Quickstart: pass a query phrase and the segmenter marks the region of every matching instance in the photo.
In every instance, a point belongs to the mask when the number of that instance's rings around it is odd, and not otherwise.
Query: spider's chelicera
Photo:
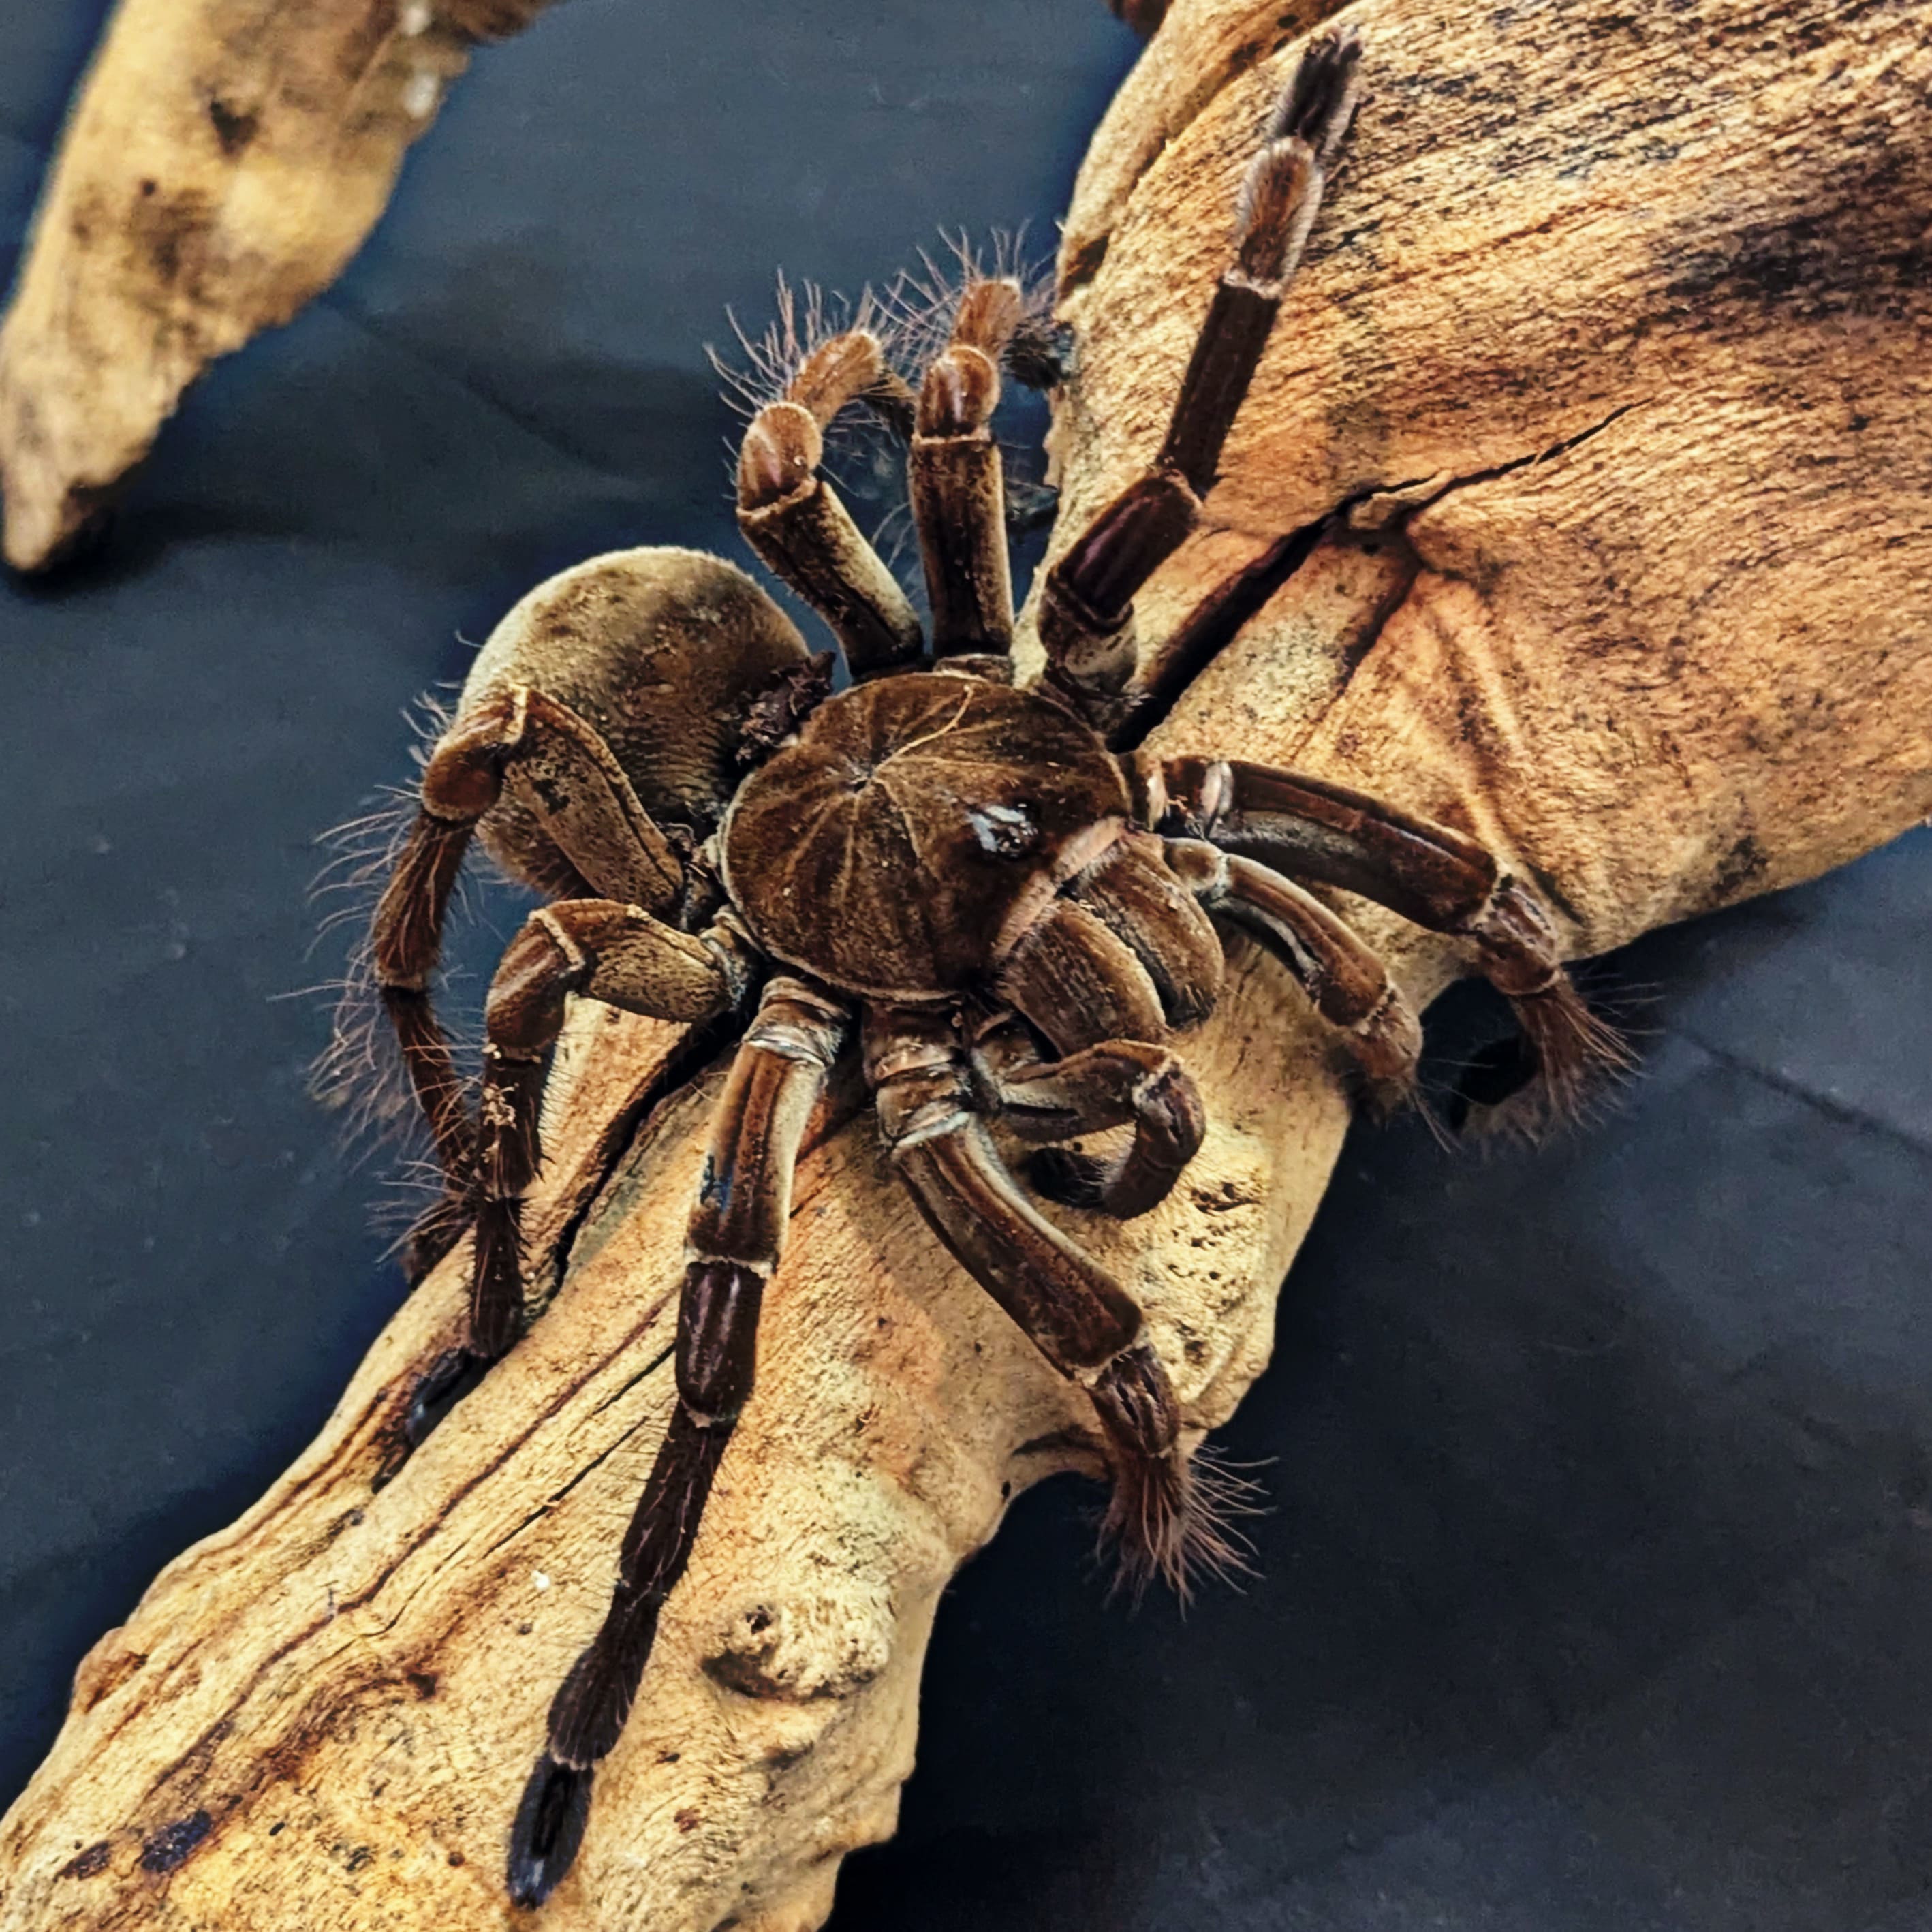
[[[1435,930],[1463,935],[1520,1016],[1547,1082],[1573,1079],[1594,1036],[1538,901],[1466,836],[1312,778],[1238,762],[1121,752],[1138,666],[1132,598],[1192,526],[1353,115],[1359,44],[1349,32],[1314,43],[1268,125],[1244,183],[1233,247],[1156,461],[1094,520],[1049,573],[1040,608],[1044,675],[1016,688],[1000,454],[988,428],[1004,368],[1037,374],[1040,334],[1012,278],[970,278],[916,393],[890,370],[878,334],[859,326],[811,346],[742,439],[738,518],[752,547],[836,634],[853,681],[839,692],[776,603],[734,566],[688,550],[641,550],[592,560],[526,598],[485,645],[422,778],[420,806],[374,921],[374,968],[446,1175],[447,1202],[423,1238],[432,1252],[474,1222],[468,1361],[485,1364],[512,1347],[524,1317],[519,1205],[538,1167],[538,1112],[548,1058],[573,994],[676,1022],[746,1016],[691,1218],[676,1348],[677,1404],[621,1552],[608,1613],[559,1690],[512,1834],[508,1887],[520,1904],[543,1900],[576,1856],[596,1766],[616,1744],[739,1414],[752,1394],[759,1304],[785,1232],[794,1166],[809,1113],[842,1054],[860,1053],[885,1147],[938,1239],[1089,1400],[1114,1484],[1108,1526],[1130,1567],[1184,1583],[1190,1563],[1225,1554],[1182,1445],[1175,1395],[1133,1300],[1022,1192],[987,1132],[990,1117],[1038,1147],[1024,1171],[1036,1194],[1125,1217],[1160,1203],[1199,1146],[1204,1112],[1173,1039],[1210,1013],[1223,976],[1218,920],[1245,928],[1282,962],[1382,1099],[1412,1083],[1420,1028],[1376,956],[1300,880],[1346,887]],[[481,1107],[472,1120],[428,997],[448,898],[471,836],[548,898],[509,946],[489,991]],[[932,638],[820,472],[825,430],[853,406],[872,407],[910,432],[912,498],[932,608]],[[1126,1151],[1106,1160],[1058,1144],[1129,1125]]]

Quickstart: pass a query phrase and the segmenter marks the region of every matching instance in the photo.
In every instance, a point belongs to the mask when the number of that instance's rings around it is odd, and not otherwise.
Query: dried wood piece
[[[5,497],[5,558],[21,571],[47,568],[80,542],[201,370],[263,328],[285,322],[339,274],[387,205],[406,146],[425,131],[476,41],[514,34],[549,0],[361,0],[361,4],[274,4],[274,0],[122,0],[76,100],[44,195],[14,301],[0,334],[0,492]]]
[[[1197,531],[1140,595],[1142,638],[1178,637],[1195,681],[1149,728],[1156,748],[1290,764],[1462,826],[1524,868],[1561,909],[1572,952],[1812,874],[1884,840],[1932,807],[1932,421],[1924,409],[1928,295],[1916,217],[1932,193],[1922,105],[1932,72],[1932,4],[1892,0],[1860,12],[1709,0],[1652,18],[1591,0],[1519,14],[1511,28],[1444,0],[1360,6],[1372,100]],[[554,1687],[602,1614],[616,1544],[671,1406],[670,1322],[680,1240],[718,1073],[653,1102],[671,1030],[588,1010],[576,1016],[546,1108],[554,1162],[530,1225],[562,1282],[544,1319],[386,1487],[374,1490],[410,1383],[458,1330],[465,1286],[460,1250],[403,1310],[310,1452],[242,1522],[183,1557],[87,1660],[66,1731],[0,1836],[0,1928],[428,1928],[502,1922],[505,1838]],[[937,1247],[861,1125],[832,1107],[799,1174],[788,1254],[766,1300],[759,1376],[575,1868],[544,1911],[556,1928],[794,1932],[822,1921],[842,1852],[889,1832],[914,1746],[917,1676],[938,1593],[1020,1487],[1090,1458],[1078,1402]],[[1174,126],[1132,84],[1103,127],[1068,225],[1079,375],[1060,410],[1066,541],[1152,456],[1226,245],[1232,187],[1293,53],[1274,7],[1180,0],[1150,47],[1177,74],[1216,49],[1221,83]],[[1208,1108],[1208,1141],[1172,1198],[1141,1222],[1066,1217],[1145,1306],[1191,1426],[1222,1420],[1268,1357],[1276,1288],[1323,1188],[1348,1116],[1329,1040],[1288,1016],[1280,970],[1240,950],[1218,1012],[1185,1046]],[[1346,902],[1419,1000],[1472,964],[1466,950]]]

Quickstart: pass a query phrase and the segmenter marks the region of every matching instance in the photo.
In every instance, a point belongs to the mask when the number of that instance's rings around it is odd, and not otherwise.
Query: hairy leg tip
[[[595,1769],[560,1764],[547,1752],[538,1757],[524,1791],[512,1830],[506,1877],[510,1898],[518,1906],[530,1909],[542,1904],[573,1864],[581,1844],[589,1813]]]
[[[1137,1600],[1154,1580],[1163,1581],[1185,1603],[1205,1577],[1228,1582],[1252,1573],[1253,1545],[1235,1526],[1236,1519],[1260,1513],[1262,1492],[1258,1484],[1200,1451],[1190,1459],[1178,1448],[1160,1458],[1117,1458],[1112,1495],[1101,1531],[1102,1547],[1114,1552],[1117,1566],[1116,1584]]]

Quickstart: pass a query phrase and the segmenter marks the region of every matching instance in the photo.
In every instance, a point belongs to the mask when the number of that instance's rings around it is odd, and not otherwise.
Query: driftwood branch
[[[1648,16],[1594,0],[1480,14],[1438,0],[1360,5],[1372,99],[1199,532],[1142,598],[1143,634],[1191,637],[1188,682],[1154,742],[1297,764],[1468,826],[1531,873],[1562,910],[1574,953],[1813,874],[1886,839],[1932,806],[1932,432],[1925,410],[1928,5],[1887,0],[1856,10],[1708,0]],[[0,1836],[0,1928],[400,1928],[502,1924],[504,1834],[554,1684],[602,1612],[616,1541],[669,1409],[672,1286],[715,1070],[680,1084],[669,1030],[586,1009],[576,1016],[547,1102],[554,1160],[535,1231],[560,1286],[528,1340],[383,1487],[410,1382],[456,1333],[462,1259],[432,1276],[376,1346],[316,1444],[251,1513],[173,1564],[81,1670],[68,1726]],[[1019,1488],[1092,1458],[1076,1402],[939,1251],[884,1168],[868,1126],[831,1115],[800,1173],[790,1248],[767,1306],[760,1377],[576,1868],[544,1911],[556,1927],[790,1932],[821,1921],[842,1852],[888,1832],[913,1753],[918,1675],[938,1594]],[[1057,422],[1069,532],[1154,448],[1225,242],[1233,188],[1298,24],[1248,0],[1180,0],[1102,127],[1069,218],[1064,266],[1080,364]],[[1276,1290],[1322,1190],[1348,1116],[1324,1040],[1294,1015],[1273,968],[1241,953],[1222,1011],[1186,1047],[1210,1105],[1210,1140],[1172,1200],[1146,1222],[1078,1228],[1141,1298],[1196,1427],[1223,1419],[1268,1357]],[[1458,951],[1349,904],[1421,998],[1462,970]],[[1240,628],[1190,619],[1234,571],[1253,614]],[[1298,569],[1276,581],[1274,546],[1348,506]]]
[[[425,131],[476,41],[515,32],[548,0],[372,0],[372,4],[284,4],[271,0],[122,0],[70,112],[0,338],[0,495],[4,495],[6,560],[22,571],[49,567],[84,538],[202,368],[266,328],[284,323],[338,276],[388,203],[406,146]]]

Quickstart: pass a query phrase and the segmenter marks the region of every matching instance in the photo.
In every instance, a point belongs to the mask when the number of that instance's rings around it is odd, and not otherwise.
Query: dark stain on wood
[[[212,1828],[213,1820],[208,1810],[201,1809],[155,1832],[146,1840],[140,1862],[142,1870],[158,1875],[168,1875],[180,1868],[206,1838]]]
[[[250,143],[257,130],[260,121],[255,114],[232,107],[218,98],[212,98],[208,104],[207,114],[224,154],[232,158]]]
[[[111,1858],[111,1842],[104,1839],[86,1847],[62,1868],[57,1876],[64,1879],[86,1880],[96,1876],[106,1869]]]

